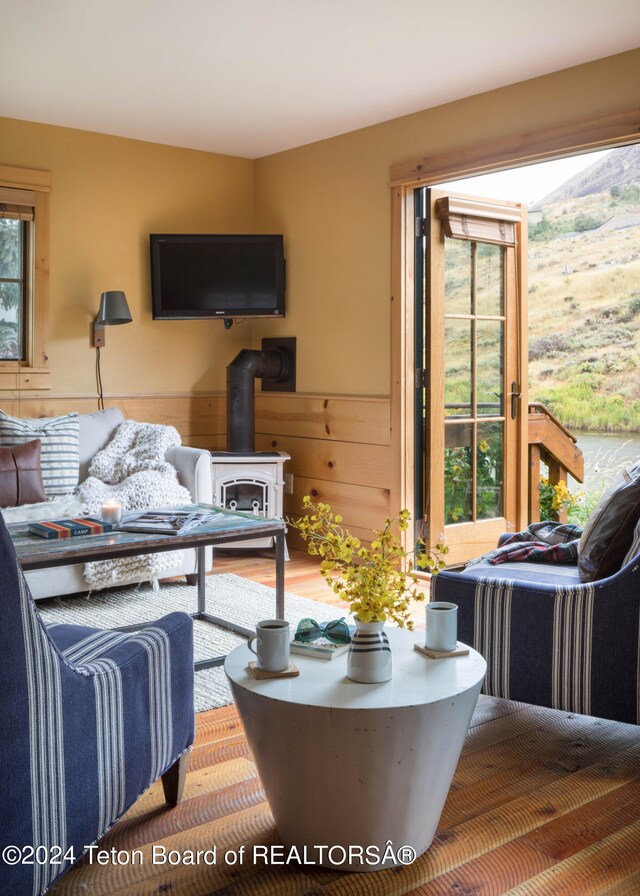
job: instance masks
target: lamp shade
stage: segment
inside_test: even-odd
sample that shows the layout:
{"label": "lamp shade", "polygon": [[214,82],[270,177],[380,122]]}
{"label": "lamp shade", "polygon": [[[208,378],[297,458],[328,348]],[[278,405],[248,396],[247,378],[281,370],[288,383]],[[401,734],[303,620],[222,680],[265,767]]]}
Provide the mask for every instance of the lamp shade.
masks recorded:
{"label": "lamp shade", "polygon": [[99,310],[95,322],[98,326],[124,324],[133,321],[124,291],[107,291],[102,293]]}

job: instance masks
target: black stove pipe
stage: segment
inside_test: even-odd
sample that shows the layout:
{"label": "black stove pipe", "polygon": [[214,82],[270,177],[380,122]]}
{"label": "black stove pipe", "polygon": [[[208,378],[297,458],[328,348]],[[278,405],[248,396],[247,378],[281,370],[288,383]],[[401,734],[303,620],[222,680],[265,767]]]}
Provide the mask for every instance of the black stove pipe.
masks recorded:
{"label": "black stove pipe", "polygon": [[254,379],[265,377],[278,381],[284,379],[288,375],[289,361],[287,353],[282,350],[263,351],[243,349],[227,367],[227,451],[235,453],[255,453],[255,414]]}

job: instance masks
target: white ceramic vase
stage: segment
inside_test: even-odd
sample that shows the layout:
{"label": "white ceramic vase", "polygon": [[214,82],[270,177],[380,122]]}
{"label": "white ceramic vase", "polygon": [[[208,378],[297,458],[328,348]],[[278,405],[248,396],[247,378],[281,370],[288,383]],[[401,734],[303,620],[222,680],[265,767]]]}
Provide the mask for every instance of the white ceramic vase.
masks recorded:
{"label": "white ceramic vase", "polygon": [[347,677],[352,680],[365,683],[377,683],[389,680],[392,676],[392,657],[389,642],[386,634],[383,630],[385,622],[361,622],[356,616],[355,621],[356,629],[350,645],[347,660]]}

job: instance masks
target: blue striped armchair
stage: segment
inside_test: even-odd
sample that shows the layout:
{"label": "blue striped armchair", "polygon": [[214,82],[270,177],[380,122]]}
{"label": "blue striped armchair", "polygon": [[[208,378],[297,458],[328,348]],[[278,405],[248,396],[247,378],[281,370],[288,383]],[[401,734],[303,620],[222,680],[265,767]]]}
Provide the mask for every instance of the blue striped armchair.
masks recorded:
{"label": "blue striped armchair", "polygon": [[[0,778],[0,892],[17,896],[39,896],[112,825],[155,780],[162,776],[166,800],[174,806],[180,797],[194,730],[192,621],[187,614],[173,613],[134,632],[101,631],[77,626],[57,625],[47,628],[41,621],[19,565],[5,524],[0,519],[0,744],[4,770]],[[37,861],[13,863],[16,857],[33,858]]]}
{"label": "blue striped armchair", "polygon": [[471,645],[485,657],[488,665],[484,694],[640,725],[640,551],[615,574],[587,584],[581,584],[577,565],[522,562],[508,562],[497,565],[481,562],[460,572],[445,570],[432,579],[432,599],[458,604],[458,636],[461,641]]}

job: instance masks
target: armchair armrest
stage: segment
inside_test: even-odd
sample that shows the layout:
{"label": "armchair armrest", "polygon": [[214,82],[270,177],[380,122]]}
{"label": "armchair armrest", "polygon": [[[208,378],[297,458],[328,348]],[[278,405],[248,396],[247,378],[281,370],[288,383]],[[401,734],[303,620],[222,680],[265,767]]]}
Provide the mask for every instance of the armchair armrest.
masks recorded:
{"label": "armchair armrest", "polygon": [[515,563],[494,567],[473,566],[461,573],[444,570],[432,581],[432,599],[451,601],[458,605],[458,632],[460,640],[475,647],[489,663],[483,693],[572,712],[578,712],[640,725],[640,681],[638,677],[640,643],[640,558],[636,558],[613,575],[593,583],[579,583],[576,571],[572,581],[563,564],[558,565],[556,583],[552,581],[553,567],[547,564]]}
{"label": "armchair armrest", "polygon": [[213,490],[210,452],[205,450],[186,446],[181,446],[168,449],[165,456],[166,461],[176,469],[180,483],[190,491],[194,503],[201,502],[208,503],[212,501]]}

